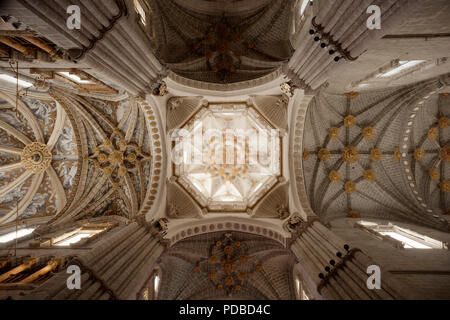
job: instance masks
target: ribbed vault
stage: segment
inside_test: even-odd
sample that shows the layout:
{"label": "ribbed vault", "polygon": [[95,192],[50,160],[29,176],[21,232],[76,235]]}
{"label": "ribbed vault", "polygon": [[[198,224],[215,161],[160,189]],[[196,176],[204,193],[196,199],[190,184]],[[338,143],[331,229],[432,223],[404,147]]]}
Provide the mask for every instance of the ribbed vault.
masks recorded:
{"label": "ribbed vault", "polygon": [[60,90],[52,89],[51,94],[71,115],[76,123],[77,137],[79,148],[79,167],[76,179],[77,189],[66,206],[52,222],[57,223],[107,215],[117,215],[132,218],[149,209],[148,202],[150,198],[155,199],[156,190],[159,181],[160,169],[154,170],[152,163],[157,158],[161,161],[161,148],[152,149],[155,139],[160,139],[156,126],[156,122],[149,119],[155,119],[154,115],[147,114],[146,103],[138,99],[128,98],[119,102],[115,102],[84,97],[69,94]]}
{"label": "ribbed vault", "polygon": [[20,96],[16,103],[16,97],[0,91],[0,224],[5,224],[13,221],[18,217],[22,219],[51,217],[62,210],[71,195],[78,166],[75,134],[72,123],[61,105],[49,97],[45,99],[28,96]]}
{"label": "ribbed vault", "polygon": [[[158,299],[217,299],[231,297],[235,299],[275,299],[295,299],[295,295],[292,278],[292,270],[295,260],[291,253],[278,243],[272,240],[259,236],[238,232],[216,232],[189,238],[179,242],[169,249],[161,258],[160,267],[162,271],[161,287]],[[222,251],[231,252],[228,259],[233,262],[233,266],[224,265],[220,253]],[[228,287],[225,276],[231,276],[234,283]],[[221,273],[224,273],[223,284],[220,280]],[[227,235],[232,241],[227,242]]]}
{"label": "ribbed vault", "polygon": [[272,1],[263,7],[244,15],[230,16],[201,14],[178,5],[176,1],[156,0],[150,0],[152,26],[148,31],[153,42],[156,56],[166,63],[169,69],[177,74],[187,78],[207,82],[230,83],[259,78],[276,70],[292,55],[292,50],[289,40],[289,31],[291,27],[291,8],[294,1]]}
{"label": "ribbed vault", "polygon": [[[438,120],[445,117],[445,99],[435,93],[443,86],[440,80],[431,80],[413,86],[362,93],[350,93],[339,95],[322,92],[313,99],[308,108],[305,129],[303,159],[305,182],[312,209],[323,219],[328,220],[343,216],[400,220],[440,228],[447,228],[445,221],[439,219],[448,209],[448,191],[441,187],[448,178],[445,161],[447,153],[445,147],[448,143],[448,129],[439,127]],[[429,169],[435,169],[439,174],[431,184],[428,177]],[[431,139],[426,138],[431,127],[437,128],[435,136]],[[420,116],[411,115],[418,111]],[[405,150],[405,141],[409,141],[408,145]],[[417,185],[421,190],[410,187]]]}

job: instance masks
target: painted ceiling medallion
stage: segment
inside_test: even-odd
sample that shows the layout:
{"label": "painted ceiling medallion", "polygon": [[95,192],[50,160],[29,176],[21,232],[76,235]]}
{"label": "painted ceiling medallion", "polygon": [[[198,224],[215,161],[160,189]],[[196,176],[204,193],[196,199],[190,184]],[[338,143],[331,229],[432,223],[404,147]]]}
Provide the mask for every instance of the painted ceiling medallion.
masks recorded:
{"label": "painted ceiling medallion", "polygon": [[359,157],[359,153],[357,149],[353,146],[347,146],[349,147],[345,147],[342,151],[342,157],[345,162],[349,163],[353,163],[357,161]]}
{"label": "painted ceiling medallion", "polygon": [[21,154],[21,160],[23,165],[25,169],[30,171],[35,174],[43,172],[50,167],[52,160],[52,155],[50,151],[46,145],[38,142],[34,142],[26,146],[23,150]]}
{"label": "painted ceiling medallion", "polygon": [[177,139],[174,156],[174,175],[178,177],[177,182],[182,185],[201,206],[211,211],[244,211],[253,207],[260,198],[278,183],[281,172],[281,140],[278,132],[254,109],[243,103],[236,104],[211,104],[206,108],[202,108],[182,129],[185,134]]}

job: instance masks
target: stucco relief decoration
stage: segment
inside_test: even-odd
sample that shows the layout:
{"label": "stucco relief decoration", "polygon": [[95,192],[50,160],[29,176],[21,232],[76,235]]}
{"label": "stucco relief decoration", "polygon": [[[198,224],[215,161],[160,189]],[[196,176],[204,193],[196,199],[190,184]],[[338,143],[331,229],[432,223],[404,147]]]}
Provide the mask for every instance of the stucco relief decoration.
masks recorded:
{"label": "stucco relief decoration", "polygon": [[40,173],[46,170],[51,164],[52,159],[52,155],[50,151],[46,145],[41,143],[35,142],[34,143],[27,145],[23,150],[21,154],[21,160],[24,167],[35,174]]}

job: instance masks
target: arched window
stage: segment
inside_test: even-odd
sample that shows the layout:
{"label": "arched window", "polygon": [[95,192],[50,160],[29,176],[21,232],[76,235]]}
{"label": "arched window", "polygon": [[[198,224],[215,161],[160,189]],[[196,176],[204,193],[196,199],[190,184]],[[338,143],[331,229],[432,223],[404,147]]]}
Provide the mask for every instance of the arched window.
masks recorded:
{"label": "arched window", "polygon": [[140,1],[138,0],[134,0],[134,6],[136,11],[140,18],[141,23],[145,26],[146,24],[146,14],[144,9]]}
{"label": "arched window", "polygon": [[154,270],[152,274],[149,278],[145,283],[144,287],[142,288],[138,294],[137,299],[140,300],[155,300],[158,298],[158,294],[160,289],[161,282],[161,278],[160,271],[158,270]]}
{"label": "arched window", "polygon": [[388,224],[380,224],[375,222],[363,221],[359,221],[354,226],[368,232],[374,235],[378,238],[385,239],[397,243],[400,247],[408,249],[414,248],[417,249],[448,249],[448,244],[442,242],[416,232],[398,226],[389,222]]}
{"label": "arched window", "polygon": [[10,232],[6,234],[0,236],[0,243],[6,243],[16,239],[19,239],[28,235],[32,233],[35,229],[33,228],[24,228],[16,231]]}
{"label": "arched window", "polygon": [[301,280],[301,279],[298,274],[295,279],[295,285],[296,295],[298,300],[310,300],[310,296],[309,296],[305,287]]}

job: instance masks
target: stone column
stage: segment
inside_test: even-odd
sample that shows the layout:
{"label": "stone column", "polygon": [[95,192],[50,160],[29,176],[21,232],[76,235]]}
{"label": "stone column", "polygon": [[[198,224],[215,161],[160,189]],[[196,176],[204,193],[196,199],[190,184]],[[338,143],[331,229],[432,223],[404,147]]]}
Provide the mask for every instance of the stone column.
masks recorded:
{"label": "stone column", "polygon": [[371,265],[379,265],[358,248],[352,248],[315,218],[311,217],[310,220],[299,225],[294,232],[290,247],[292,251],[304,267],[310,274],[316,285],[318,293],[325,299],[336,300],[384,300],[401,299],[400,295],[391,287],[391,280],[385,273],[381,273],[381,288],[372,290],[368,288],[367,281],[371,274],[367,274],[367,267]]}
{"label": "stone column", "polygon": [[[67,257],[67,268],[54,276],[48,281],[31,292],[25,299],[80,300],[135,299],[137,293],[147,278],[146,275],[151,273],[154,265],[165,248],[162,232],[154,225],[140,218],[95,245],[89,252],[76,256]],[[81,289],[75,289],[71,290],[67,288],[67,280],[71,274],[65,273],[70,264],[81,268]]]}

